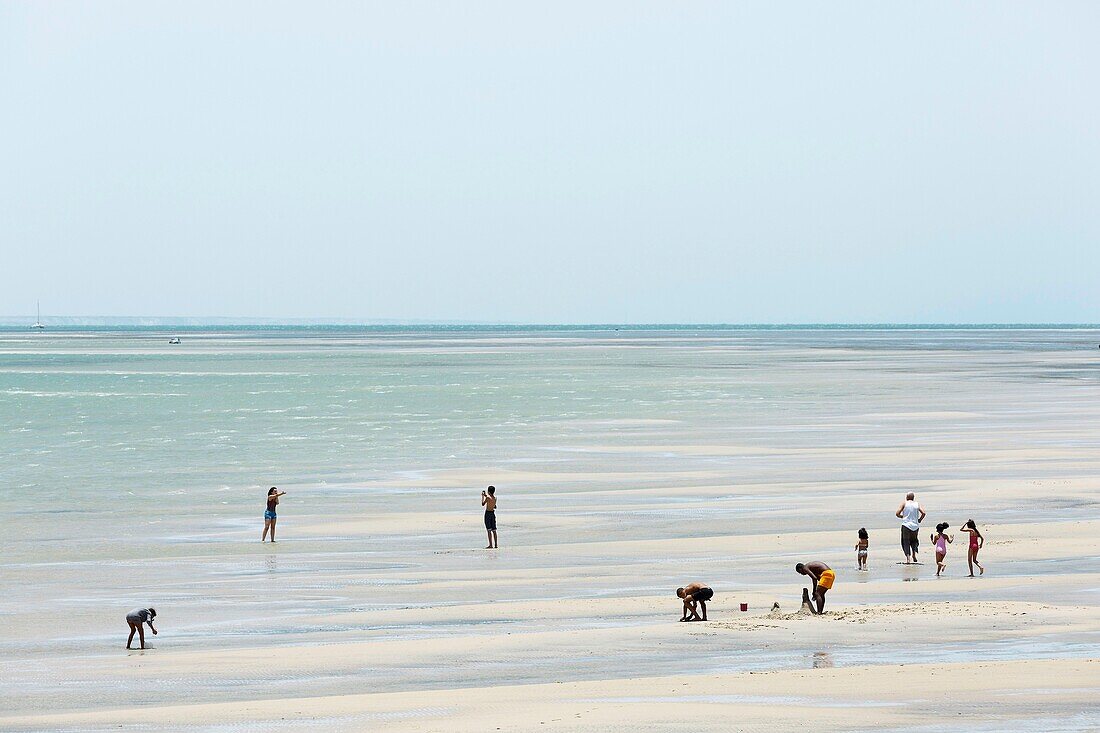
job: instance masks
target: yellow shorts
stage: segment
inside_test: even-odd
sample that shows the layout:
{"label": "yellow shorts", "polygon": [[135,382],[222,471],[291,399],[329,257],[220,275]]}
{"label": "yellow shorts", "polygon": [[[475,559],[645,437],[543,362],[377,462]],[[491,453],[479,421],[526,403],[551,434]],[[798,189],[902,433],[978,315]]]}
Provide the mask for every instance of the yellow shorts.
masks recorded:
{"label": "yellow shorts", "polygon": [[835,580],[835,573],[831,570],[824,570],[821,574],[818,580],[817,585],[826,590],[831,589]]}

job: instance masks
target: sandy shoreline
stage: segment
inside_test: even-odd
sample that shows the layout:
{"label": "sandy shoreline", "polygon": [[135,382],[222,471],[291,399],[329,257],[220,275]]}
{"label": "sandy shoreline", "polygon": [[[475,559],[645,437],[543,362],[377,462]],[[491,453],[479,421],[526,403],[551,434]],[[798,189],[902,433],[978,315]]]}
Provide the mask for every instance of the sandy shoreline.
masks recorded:
{"label": "sandy shoreline", "polygon": [[693,730],[803,730],[809,718],[834,730],[918,730],[931,719],[984,729],[1069,730],[1086,723],[1096,711],[1095,696],[1100,690],[1100,660],[1033,660],[1023,669],[1015,662],[927,665],[921,663],[791,671],[623,679],[436,691],[430,693],[365,694],[178,706],[0,719],[6,730],[96,730],[114,727],[171,730],[177,727],[267,726],[360,730],[380,727],[396,731],[451,730],[455,731],[552,729],[559,730],[665,730],[681,726],[689,718]]}
{"label": "sandy shoreline", "polygon": [[[1100,583],[1100,573],[1027,576],[998,574],[1014,564],[1084,557],[1094,552],[1098,521],[997,525],[985,552],[991,571],[983,578],[930,578],[931,567],[886,566],[889,572],[911,573],[922,582],[870,578],[838,563],[839,579],[824,617],[796,615],[798,577],[779,577],[773,583],[719,584],[709,623],[676,624],[677,603],[670,595],[602,594],[575,588],[570,598],[419,605],[397,603],[375,609],[296,617],[295,627],[317,630],[239,647],[177,646],[166,632],[149,652],[77,654],[64,678],[69,685],[94,687],[104,680],[136,692],[131,706],[81,710],[64,698],[32,715],[25,707],[39,705],[28,698],[0,719],[1,730],[205,729],[221,726],[413,730],[542,729],[582,730],[597,725],[613,730],[661,730],[674,725],[678,715],[697,715],[701,730],[755,729],[796,730],[806,721],[806,710],[838,729],[919,729],[911,723],[927,714],[952,715],[976,725],[1048,730],[1050,715],[1089,720],[1096,714],[1098,618],[1092,605],[1041,601],[1045,598],[1087,597]],[[848,532],[820,532],[774,536],[740,536],[515,548],[516,572],[500,571],[493,578],[522,594],[556,586],[566,595],[578,580],[576,561],[596,555],[612,562],[581,571],[613,586],[631,582],[612,559],[657,555],[681,563],[702,552],[738,558],[737,566],[776,565],[772,555],[748,556],[767,541],[773,554],[806,553],[847,542]],[[467,586],[485,587],[480,570],[418,574],[438,595],[457,595]],[[554,684],[508,685],[510,659],[541,660]],[[368,693],[355,683],[365,666],[406,679],[406,691]],[[176,685],[197,685],[204,692],[192,704]],[[629,661],[630,675],[616,675],[617,657]],[[430,671],[450,668],[452,688]],[[912,696],[899,695],[904,680],[912,681]],[[552,551],[553,565],[532,560]],[[749,614],[734,610],[740,601],[750,603]],[[779,614],[767,610],[776,599],[783,605]]]}
{"label": "sandy shoreline", "polygon": [[[128,724],[169,730],[182,705],[195,725],[294,720],[348,730],[367,724],[409,729],[472,730],[486,720],[471,701],[481,699],[489,709],[496,686],[511,679],[538,684],[539,674],[587,686],[584,699],[631,698],[631,702],[602,703],[585,709],[616,721],[659,727],[665,713],[650,708],[643,678],[670,673],[693,690],[700,675],[717,675],[741,686],[745,670],[795,674],[798,666],[836,665],[856,683],[894,665],[898,654],[911,656],[906,665],[933,660],[967,685],[978,668],[962,661],[974,655],[984,664],[1014,659],[998,669],[1021,680],[997,683],[1020,688],[1036,676],[1035,665],[1054,654],[1071,666],[1095,656],[1100,630],[1093,604],[1100,572],[1090,572],[1100,520],[988,525],[983,559],[991,569],[983,578],[965,578],[961,547],[949,556],[949,576],[932,578],[933,565],[906,566],[896,563],[895,527],[873,527],[872,573],[852,569],[851,532],[838,531],[584,542],[507,547],[496,553],[473,549],[436,551],[432,556],[448,567],[396,571],[414,584],[383,587],[374,607],[296,614],[280,634],[278,622],[256,646],[247,635],[227,638],[218,626],[205,625],[186,635],[166,624],[150,651],[127,653],[104,649],[121,643],[113,636],[71,648],[68,666],[43,676],[32,661],[12,667],[9,715],[0,715],[0,730],[77,730]],[[717,595],[707,624],[676,624],[677,603],[670,593],[636,593],[638,576],[656,576],[709,565]],[[299,524],[295,539],[258,557],[287,562],[316,548],[310,535],[400,533],[408,530],[408,517],[400,515]],[[839,571],[827,614],[819,618],[792,617],[801,580],[788,568],[795,558],[824,557]],[[577,699],[550,696],[525,716],[503,721],[517,731],[546,722],[565,727]],[[767,702],[699,699],[694,703],[752,719],[796,720]],[[51,702],[33,690],[46,681],[104,692],[105,709],[81,712],[92,700],[71,695]],[[433,722],[422,718],[410,701],[449,695],[463,703]],[[885,726],[902,724],[892,711],[865,711],[867,702],[851,696],[836,700]],[[268,698],[302,711],[284,719],[256,713]],[[420,515],[420,525],[445,532],[455,516]],[[514,660],[534,662],[542,673],[496,672]],[[346,582],[342,564],[318,576],[318,581]],[[789,697],[792,681],[760,696]],[[189,711],[187,686],[194,687],[196,711]],[[734,610],[740,601],[750,605],[747,615]],[[1080,481],[1075,490],[1087,494],[1091,484]],[[177,560],[208,564],[208,556]],[[624,662],[628,677],[612,673]],[[717,695],[709,686],[693,695]],[[778,600],[781,614],[766,612]],[[364,697],[363,687],[381,689]]]}

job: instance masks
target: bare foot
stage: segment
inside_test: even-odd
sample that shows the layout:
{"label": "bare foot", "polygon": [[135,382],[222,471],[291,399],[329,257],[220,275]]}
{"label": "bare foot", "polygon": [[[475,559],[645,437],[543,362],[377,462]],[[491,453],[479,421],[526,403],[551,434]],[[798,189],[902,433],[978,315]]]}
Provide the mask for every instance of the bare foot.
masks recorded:
{"label": "bare foot", "polygon": [[984,574],[984,568],[979,568],[979,574],[982,575]]}

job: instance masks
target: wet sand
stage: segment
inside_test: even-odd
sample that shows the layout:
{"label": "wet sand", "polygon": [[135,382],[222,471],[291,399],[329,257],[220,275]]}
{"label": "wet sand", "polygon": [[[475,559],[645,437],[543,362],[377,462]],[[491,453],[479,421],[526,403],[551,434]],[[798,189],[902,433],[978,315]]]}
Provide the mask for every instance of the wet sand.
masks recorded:
{"label": "wet sand", "polygon": [[682,728],[687,718],[693,730],[801,730],[810,720],[831,730],[942,731],[945,721],[979,731],[1083,731],[1095,729],[1097,660],[1039,661],[1028,664],[1029,675],[1019,674],[1017,662],[1002,662],[835,668],[822,666],[809,670],[667,676],[468,689],[418,693],[349,694],[335,697],[275,699],[260,702],[192,705],[36,718],[29,723],[59,729],[101,730],[123,728],[167,730],[260,728],[293,729],[422,731],[427,730],[669,730]]}
{"label": "wet sand", "polygon": [[[1052,719],[1095,722],[1100,618],[1094,604],[1100,573],[1079,564],[1095,554],[1099,521],[988,526],[991,539],[982,555],[990,570],[981,578],[964,577],[956,554],[945,578],[933,578],[934,565],[898,566],[893,547],[877,547],[866,574],[845,563],[847,533],[831,532],[529,546],[511,549],[438,551],[437,569],[362,568],[353,574],[378,576],[372,605],[319,609],[324,600],[302,605],[292,618],[261,623],[255,634],[238,622],[174,628],[175,609],[163,613],[160,637],[149,637],[153,650],[124,653],[121,636],[77,642],[54,664],[28,660],[7,666],[5,689],[13,706],[0,725],[9,730],[103,730],[120,725],[150,730],[183,730],[232,725],[359,730],[381,726],[402,730],[532,729],[543,724],[562,729],[664,729],[681,716],[708,712],[699,728],[718,731],[770,721],[774,730],[796,729],[808,706],[823,708],[822,719],[843,727],[914,730],[927,715],[951,715],[981,729],[1085,730],[1049,726]],[[823,617],[797,615],[800,582],[790,567],[796,558],[825,555],[840,576]],[[707,623],[676,624],[678,606],[669,589],[681,568],[708,567],[717,591]],[[348,583],[347,558],[331,558],[332,568],[308,567],[314,588]],[[276,573],[319,526],[303,526],[271,572]],[[392,520],[362,520],[361,531],[379,531]],[[258,553],[256,563],[271,563],[270,554]],[[871,536],[894,535],[885,527]]]}

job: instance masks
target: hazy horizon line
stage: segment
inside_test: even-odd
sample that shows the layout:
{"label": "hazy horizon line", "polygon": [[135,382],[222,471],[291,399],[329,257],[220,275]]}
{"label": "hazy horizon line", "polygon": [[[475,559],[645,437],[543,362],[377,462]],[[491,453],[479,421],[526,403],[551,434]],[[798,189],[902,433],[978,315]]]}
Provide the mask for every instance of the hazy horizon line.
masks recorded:
{"label": "hazy horizon line", "polygon": [[[589,328],[690,327],[725,328],[881,328],[1070,328],[1077,329],[1100,328],[1100,324],[1085,322],[1029,322],[1007,321],[981,322],[858,321],[842,322],[807,321],[777,321],[743,322],[721,321],[679,322],[675,321],[659,322],[636,321],[624,322],[601,321],[579,322],[475,321],[439,319],[396,319],[334,318],[317,317],[275,318],[225,316],[51,316],[43,319],[47,328],[114,327],[196,327],[213,326],[236,327],[260,326],[369,327],[490,327],[559,328],[566,327]],[[0,328],[30,328],[35,321],[35,316],[0,316]]]}

